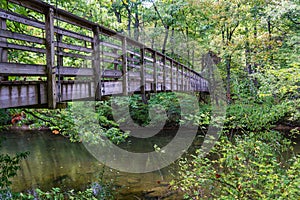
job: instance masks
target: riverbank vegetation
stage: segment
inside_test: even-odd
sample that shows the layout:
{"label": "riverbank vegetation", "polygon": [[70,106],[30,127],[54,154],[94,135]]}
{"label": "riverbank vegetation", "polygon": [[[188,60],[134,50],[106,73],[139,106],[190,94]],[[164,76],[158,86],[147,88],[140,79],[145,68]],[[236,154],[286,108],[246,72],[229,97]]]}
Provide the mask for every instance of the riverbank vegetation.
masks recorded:
{"label": "riverbank vegetation", "polygon": [[[209,74],[209,67],[203,65],[202,55],[210,55],[221,75],[226,94],[225,98],[228,105],[223,129],[219,140],[209,154],[204,157],[200,151],[194,155],[192,161],[181,160],[180,176],[171,181],[172,189],[183,192],[185,199],[215,198],[220,199],[298,199],[300,195],[299,191],[300,179],[300,157],[293,152],[293,137],[299,137],[300,115],[299,109],[300,63],[300,28],[300,2],[295,0],[281,1],[239,1],[189,0],[169,1],[165,0],[149,1],[145,0],[113,1],[81,0],[64,1],[49,1],[54,5],[90,20],[97,22],[133,38],[180,60],[204,75]],[[81,141],[80,136],[88,140],[89,136],[100,132],[116,143],[124,142],[129,134],[119,130],[119,125],[127,119],[114,120],[112,108],[112,103],[119,108],[130,108],[130,116],[136,124],[144,126],[150,124],[149,109],[159,103],[166,111],[166,115],[152,115],[152,123],[167,120],[171,127],[184,125],[185,119],[192,119],[204,132],[212,120],[210,115],[212,110],[207,101],[201,101],[199,113],[192,116],[180,116],[180,107],[173,93],[151,95],[151,99],[145,105],[139,95],[134,95],[130,99],[120,98],[115,103],[110,100],[91,104],[70,103],[68,108],[57,110],[35,109],[22,109],[0,110],[0,121],[3,128],[24,111],[26,117],[20,117],[17,124],[28,125],[32,128],[48,127],[56,134],[61,134],[75,142]],[[14,6],[1,0],[1,8],[13,9],[32,17],[40,17]],[[38,191],[41,196],[50,195],[57,196],[61,195],[57,188],[49,193]],[[87,198],[93,193],[92,188],[80,194]],[[10,59],[26,59],[19,55],[14,55]],[[88,122],[94,122],[100,126],[87,126]],[[282,126],[286,132],[277,132]],[[11,80],[17,80],[21,77],[10,77]],[[82,106],[89,109],[78,111]],[[17,26],[13,28],[23,29]]]}

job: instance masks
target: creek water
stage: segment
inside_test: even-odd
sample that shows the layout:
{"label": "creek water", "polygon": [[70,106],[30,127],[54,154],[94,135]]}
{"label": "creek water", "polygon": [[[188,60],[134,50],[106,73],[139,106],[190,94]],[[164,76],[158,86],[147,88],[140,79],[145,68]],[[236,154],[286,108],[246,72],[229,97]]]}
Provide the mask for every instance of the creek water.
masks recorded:
{"label": "creek water", "polygon": [[[21,162],[21,168],[18,172],[17,176],[12,179],[12,190],[16,192],[25,191],[38,187],[44,190],[49,190],[54,187],[59,187],[66,191],[71,189],[80,190],[84,190],[94,182],[100,179],[105,182],[112,183],[117,192],[117,199],[123,200],[150,199],[160,199],[160,197],[171,200],[183,198],[169,189],[168,182],[172,180],[179,170],[178,163],[172,164],[160,170],[142,174],[128,173],[117,171],[105,166],[90,154],[82,143],[72,143],[67,139],[60,135],[55,135],[48,131],[13,131],[0,133],[0,137],[5,138],[2,142],[1,153],[6,153],[12,155],[18,152],[30,151],[30,155],[26,159]],[[137,140],[130,138],[130,142],[122,147],[130,151],[139,152],[145,152],[152,151],[155,144],[162,146],[166,145],[173,137],[175,131],[165,131],[160,136],[145,140]],[[202,143],[202,137],[196,137],[188,152],[193,153],[195,149],[200,147]],[[295,146],[295,152],[300,154],[300,142],[298,139]],[[188,155],[183,156],[188,157]]]}
{"label": "creek water", "polygon": [[[39,187],[43,190],[49,190],[53,187],[59,187],[65,190],[75,189],[76,190],[83,190],[92,183],[100,179],[106,182],[112,183],[118,192],[118,199],[157,199],[161,196],[167,197],[164,199],[182,199],[181,196],[168,189],[169,187],[168,182],[175,178],[178,171],[178,164],[172,164],[160,170],[152,172],[140,174],[122,172],[106,167],[92,156],[86,149],[82,143],[72,143],[67,139],[60,135],[55,135],[48,131],[26,131],[13,131],[0,133],[5,139],[2,143],[1,152],[12,155],[18,152],[30,151],[30,155],[26,159],[21,162],[21,168],[18,172],[17,176],[12,179],[12,190],[16,192],[24,191]],[[173,137],[166,130],[166,133],[152,139],[135,141],[134,138],[129,138],[130,142],[125,144],[124,148],[138,152],[142,152],[153,151],[154,144],[165,146]],[[201,145],[202,137],[196,137],[192,146],[190,147],[189,152],[192,152]]]}

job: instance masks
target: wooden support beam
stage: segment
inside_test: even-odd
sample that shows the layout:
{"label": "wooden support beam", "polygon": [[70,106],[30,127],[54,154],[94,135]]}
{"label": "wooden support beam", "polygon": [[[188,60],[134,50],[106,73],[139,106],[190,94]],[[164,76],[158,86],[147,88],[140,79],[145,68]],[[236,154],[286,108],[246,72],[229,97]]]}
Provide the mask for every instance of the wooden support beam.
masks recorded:
{"label": "wooden support beam", "polygon": [[166,91],[166,56],[164,55],[162,59],[163,63],[163,91]]}
{"label": "wooden support beam", "polygon": [[174,59],[170,60],[170,64],[171,78],[171,90],[172,92],[174,88],[173,85],[173,60]]}
{"label": "wooden support beam", "polygon": [[123,37],[122,42],[122,87],[123,95],[128,95],[128,75],[127,70],[128,66],[127,59],[127,41],[126,37]]}
{"label": "wooden support beam", "polygon": [[[7,49],[5,48],[1,48],[0,46],[0,63],[2,63],[7,62],[8,58]],[[6,30],[7,26],[6,24],[6,20],[2,18],[0,18],[0,29],[2,30]],[[0,81],[6,81],[8,80],[8,76],[0,76]],[[8,39],[0,37],[0,42],[2,42],[6,43]]]}
{"label": "wooden support beam", "polygon": [[176,91],[179,91],[179,67],[177,62],[176,67]]}
{"label": "wooden support beam", "polygon": [[184,68],[182,64],[181,67],[181,91],[184,91]]}
{"label": "wooden support beam", "polygon": [[153,85],[154,93],[157,93],[157,53],[155,52],[152,53],[153,61]]}
{"label": "wooden support beam", "polygon": [[145,84],[146,86],[145,79],[145,68],[144,64],[145,50],[146,49],[142,48],[140,50],[140,78],[141,76],[140,84],[140,88],[143,102],[146,103],[147,103],[147,101],[145,91]]}
{"label": "wooden support beam", "polygon": [[93,35],[94,33],[92,46],[93,50],[93,56],[92,65],[94,73],[94,82],[95,88],[94,86],[95,91],[94,92],[95,96],[95,100],[101,100],[102,91],[101,90],[102,85],[101,84],[101,79],[102,75],[100,53],[100,41],[99,37],[100,31],[98,26],[94,26],[93,29]]}
{"label": "wooden support beam", "polygon": [[47,76],[47,90],[48,108],[52,109],[56,108],[56,96],[57,98],[56,89],[56,76],[55,63],[54,65],[55,60],[55,56],[54,37],[54,13],[52,8],[50,8],[46,11],[45,16],[45,23],[46,43],[46,56]]}
{"label": "wooden support beam", "polygon": [[63,35],[59,34],[56,35],[57,39],[57,67],[58,81],[59,79],[58,84],[58,92],[57,97],[58,95],[58,100],[60,103],[61,99],[61,84],[60,84],[63,79],[63,76],[61,74],[61,68],[64,66],[63,61],[63,55],[61,54],[59,54],[59,52],[63,52],[63,48],[60,47],[59,44],[62,43]]}

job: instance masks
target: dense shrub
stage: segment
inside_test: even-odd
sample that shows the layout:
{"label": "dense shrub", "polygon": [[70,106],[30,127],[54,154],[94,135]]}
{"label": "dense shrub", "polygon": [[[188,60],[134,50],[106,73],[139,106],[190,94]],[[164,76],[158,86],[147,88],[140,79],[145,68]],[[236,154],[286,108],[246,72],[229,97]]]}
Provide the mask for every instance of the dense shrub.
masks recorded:
{"label": "dense shrub", "polygon": [[208,157],[201,157],[198,151],[199,155],[195,155],[192,162],[182,161],[181,164],[180,179],[173,182],[174,188],[178,189],[184,192],[184,199],[191,199],[213,198],[224,199],[297,199],[300,195],[299,184],[300,186],[300,156],[295,156],[285,157],[290,150],[291,146],[291,142],[283,138],[279,133],[273,132],[266,132],[262,133],[258,133],[241,136],[236,137],[234,141],[229,141],[226,136],[221,139],[213,149]]}

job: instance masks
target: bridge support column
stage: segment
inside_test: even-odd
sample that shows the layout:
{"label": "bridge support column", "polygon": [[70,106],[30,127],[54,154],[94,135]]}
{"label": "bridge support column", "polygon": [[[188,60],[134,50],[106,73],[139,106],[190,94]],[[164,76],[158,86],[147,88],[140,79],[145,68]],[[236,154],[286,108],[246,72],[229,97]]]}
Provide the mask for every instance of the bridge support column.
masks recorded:
{"label": "bridge support column", "polygon": [[[7,54],[7,49],[3,48],[0,48],[0,62],[6,62],[8,61],[7,57],[8,59]],[[1,18],[0,19],[0,29],[6,30],[7,26],[6,25],[6,20]],[[6,81],[8,80],[8,76],[0,76],[0,81]],[[0,38],[0,42],[6,42],[7,40],[8,39],[2,38]]]}
{"label": "bridge support column", "polygon": [[172,92],[174,88],[173,83],[174,85],[173,80],[173,60],[170,60],[170,64],[171,76],[171,90]]}
{"label": "bridge support column", "polygon": [[100,41],[99,37],[100,31],[98,26],[95,26],[93,29],[93,34],[94,34],[92,46],[93,50],[93,56],[92,65],[94,73],[94,88],[95,100],[101,100],[101,86],[102,88],[101,82],[102,72],[101,68],[100,53]]}
{"label": "bridge support column", "polygon": [[54,12],[52,8],[49,8],[47,12],[46,14],[45,12],[45,22],[46,42],[46,56],[47,76],[47,88],[48,108],[52,109],[56,108],[56,96],[57,98],[56,89],[56,76],[55,63],[54,65],[55,60],[55,56],[54,35]]}
{"label": "bridge support column", "polygon": [[178,62],[176,65],[176,90],[178,93],[179,89],[179,71]]}
{"label": "bridge support column", "polygon": [[184,67],[185,66],[181,65],[181,91],[184,91]]}
{"label": "bridge support column", "polygon": [[122,79],[122,87],[123,95],[128,95],[128,76],[127,69],[128,65],[127,60],[127,41],[126,37],[123,37],[122,40],[122,76],[123,74]]}
{"label": "bridge support column", "polygon": [[141,78],[140,85],[140,89],[143,103],[147,103],[147,101],[145,91],[145,83],[146,85],[145,78],[145,72],[144,63],[145,49],[142,47],[140,50],[140,74]]}
{"label": "bridge support column", "polygon": [[163,59],[163,88],[162,88],[165,93],[166,91],[166,56],[164,55],[162,59]]}
{"label": "bridge support column", "polygon": [[153,87],[154,93],[157,93],[157,53],[155,52],[154,51],[152,55],[153,59],[153,78],[154,82],[153,83]]}

